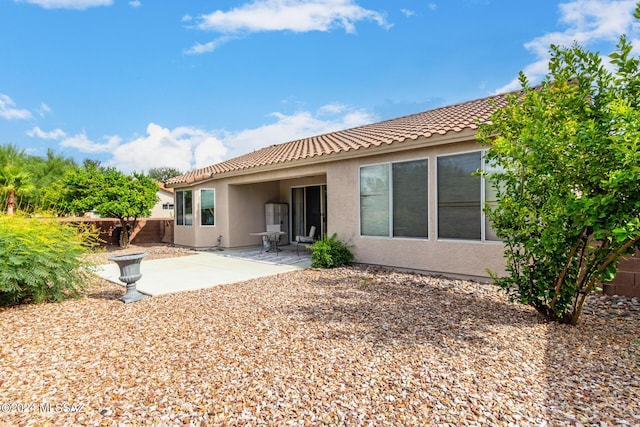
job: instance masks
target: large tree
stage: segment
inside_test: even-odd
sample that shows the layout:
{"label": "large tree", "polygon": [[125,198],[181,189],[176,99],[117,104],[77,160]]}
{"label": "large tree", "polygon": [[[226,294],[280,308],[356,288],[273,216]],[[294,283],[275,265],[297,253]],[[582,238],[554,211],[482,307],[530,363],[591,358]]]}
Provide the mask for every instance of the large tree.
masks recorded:
{"label": "large tree", "polygon": [[181,171],[175,168],[169,167],[157,167],[155,168],[150,168],[147,173],[147,177],[148,176],[156,180],[156,181],[163,182],[169,179],[183,174]]}
{"label": "large tree", "polygon": [[138,218],[149,216],[153,207],[158,200],[157,193],[158,187],[154,180],[142,174],[134,173],[128,176],[114,168],[97,167],[93,164],[85,164],[85,168],[77,168],[67,172],[59,187],[58,208],[64,212],[82,214],[89,211],[93,211],[102,217],[119,218],[121,227],[120,232],[120,245],[126,247],[129,243],[129,225],[134,230]]}
{"label": "large tree", "polygon": [[31,176],[31,180],[34,186],[34,191],[30,193],[27,200],[29,209],[33,210],[42,209],[47,209],[50,203],[46,198],[47,193],[51,187],[65,175],[66,171],[77,167],[76,163],[72,158],[57,154],[52,149],[48,149],[45,157],[35,156],[28,156],[24,168],[27,173]]}
{"label": "large tree", "polygon": [[[534,307],[547,318],[564,323],[577,324],[586,296],[616,275],[619,258],[633,253],[640,240],[640,79],[638,58],[631,56],[631,44],[622,36],[615,52],[610,55],[612,68],[604,65],[599,54],[588,51],[576,44],[570,47],[551,46],[550,71],[541,85],[532,87],[521,72],[522,92],[509,96],[509,105],[493,114],[490,124],[481,127],[478,140],[489,147],[487,161],[503,170],[490,176],[499,199],[496,206],[485,209],[498,235],[504,241],[508,275],[494,279],[515,300]],[[639,18],[640,4],[635,15]]]}

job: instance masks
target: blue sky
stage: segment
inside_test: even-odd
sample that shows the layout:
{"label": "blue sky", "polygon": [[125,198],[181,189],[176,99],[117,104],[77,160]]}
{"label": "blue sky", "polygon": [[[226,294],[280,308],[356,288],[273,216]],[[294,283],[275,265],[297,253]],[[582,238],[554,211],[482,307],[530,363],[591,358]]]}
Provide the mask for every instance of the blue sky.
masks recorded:
{"label": "blue sky", "polygon": [[130,173],[168,165],[188,172],[265,146],[396,117],[514,89],[517,73],[523,69],[534,83],[541,80],[546,71],[549,44],[570,45],[574,40],[605,55],[612,51],[619,35],[626,32],[638,47],[638,28],[632,17],[635,0],[445,0],[133,0],[0,0],[0,144],[12,143],[32,154],[45,155],[47,148],[79,160],[92,158]]}

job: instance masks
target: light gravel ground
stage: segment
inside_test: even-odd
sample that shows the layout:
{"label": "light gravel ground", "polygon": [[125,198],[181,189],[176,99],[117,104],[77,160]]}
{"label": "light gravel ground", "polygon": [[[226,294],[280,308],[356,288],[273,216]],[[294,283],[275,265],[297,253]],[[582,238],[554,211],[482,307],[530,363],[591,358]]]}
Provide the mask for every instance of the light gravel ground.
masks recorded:
{"label": "light gravel ground", "polygon": [[[103,426],[173,425],[373,425],[478,425],[519,426],[640,425],[640,309],[637,299],[593,297],[579,327],[545,323],[532,309],[510,303],[490,285],[363,267],[354,267],[320,271],[313,269],[204,290],[151,298],[130,305],[119,302],[123,287],[97,280],[84,298],[61,303],[0,308],[0,426],[89,425]],[[154,257],[172,256],[172,250],[147,247]]]}

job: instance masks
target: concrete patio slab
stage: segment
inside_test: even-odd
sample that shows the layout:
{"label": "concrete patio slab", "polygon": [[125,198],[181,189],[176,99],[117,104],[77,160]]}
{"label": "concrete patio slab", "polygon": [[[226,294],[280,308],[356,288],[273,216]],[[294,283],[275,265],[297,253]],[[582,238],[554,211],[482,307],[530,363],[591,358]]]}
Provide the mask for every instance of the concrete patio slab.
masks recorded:
{"label": "concrete patio slab", "polygon": [[[275,264],[236,258],[219,253],[203,252],[198,252],[193,255],[142,261],[140,265],[140,272],[143,276],[137,283],[137,290],[145,294],[154,296],[184,291],[203,289],[218,285],[239,282],[255,278],[274,275],[306,268],[310,264],[303,262],[295,265]],[[119,267],[114,263],[98,266],[96,274],[105,279],[124,286],[119,280]]]}

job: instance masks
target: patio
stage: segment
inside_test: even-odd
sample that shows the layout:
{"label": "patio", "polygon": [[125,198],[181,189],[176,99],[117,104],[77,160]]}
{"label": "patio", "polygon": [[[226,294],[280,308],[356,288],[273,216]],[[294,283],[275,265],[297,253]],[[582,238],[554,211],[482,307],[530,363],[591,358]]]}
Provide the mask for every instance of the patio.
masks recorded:
{"label": "patio", "polygon": [[[542,425],[639,424],[640,385],[638,381],[640,310],[622,309],[614,302],[606,307],[598,297],[590,300],[590,312],[576,328],[544,322],[529,308],[513,304],[491,286],[371,268],[352,267],[329,270],[308,269],[195,291],[177,293],[125,305],[118,300],[123,288],[102,280],[82,299],[59,303],[1,309],[0,351],[3,371],[0,401],[30,406],[3,406],[0,422],[10,425],[205,425]],[[68,410],[41,410],[43,403]]]}
{"label": "patio", "polygon": [[[307,268],[311,265],[309,252],[302,252],[298,255],[295,250],[295,246],[286,246],[279,252],[265,252],[256,247],[240,249],[219,251],[192,251],[192,255],[170,258],[143,260],[140,266],[142,277],[137,283],[137,290],[147,295],[156,296],[178,292],[197,290],[225,284],[235,283],[261,277],[266,277]],[[97,275],[116,284],[124,286],[119,280],[119,269],[114,262],[98,266]]]}

